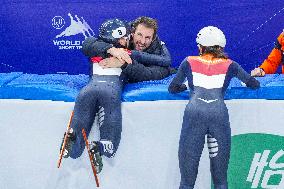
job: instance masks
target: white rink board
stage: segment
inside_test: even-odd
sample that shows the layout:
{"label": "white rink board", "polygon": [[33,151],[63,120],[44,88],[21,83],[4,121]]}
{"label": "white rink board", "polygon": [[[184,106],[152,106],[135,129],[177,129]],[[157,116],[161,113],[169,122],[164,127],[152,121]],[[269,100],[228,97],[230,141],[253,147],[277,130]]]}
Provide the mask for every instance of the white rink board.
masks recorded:
{"label": "white rink board", "polygon": [[[56,168],[60,144],[74,104],[69,102],[14,100],[0,100],[0,147],[1,151],[0,172],[0,183],[1,189],[28,189],[32,188],[43,189],[77,189],[96,188],[86,150],[81,157],[75,160],[71,159],[63,159],[60,170]],[[147,101],[145,102],[124,102],[122,106],[123,120],[123,131],[120,146],[115,158],[111,160],[105,158],[103,172],[99,175],[100,189],[178,189],[180,177],[178,165],[178,143],[182,120],[183,111],[187,101]],[[230,113],[230,121],[233,135],[248,133],[266,133],[284,135],[283,125],[284,109],[284,101],[252,100],[231,100],[226,102]],[[199,173],[195,189],[210,188],[210,181],[209,160],[206,147],[200,161]],[[95,128],[88,139],[93,140],[97,133]]]}

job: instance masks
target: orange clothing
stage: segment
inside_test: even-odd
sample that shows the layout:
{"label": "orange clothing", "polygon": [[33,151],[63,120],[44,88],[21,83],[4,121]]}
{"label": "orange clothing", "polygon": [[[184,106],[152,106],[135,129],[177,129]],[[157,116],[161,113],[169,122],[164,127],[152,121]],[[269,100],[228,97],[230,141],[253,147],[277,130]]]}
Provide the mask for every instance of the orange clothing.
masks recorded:
{"label": "orange clothing", "polygon": [[[266,74],[274,74],[277,70],[278,66],[282,63],[284,47],[284,32],[280,34],[277,39],[280,45],[281,45],[281,49],[273,48],[273,49],[269,55],[267,59],[266,58],[260,67],[261,68],[262,68]],[[282,65],[282,74],[284,74],[284,65]]]}

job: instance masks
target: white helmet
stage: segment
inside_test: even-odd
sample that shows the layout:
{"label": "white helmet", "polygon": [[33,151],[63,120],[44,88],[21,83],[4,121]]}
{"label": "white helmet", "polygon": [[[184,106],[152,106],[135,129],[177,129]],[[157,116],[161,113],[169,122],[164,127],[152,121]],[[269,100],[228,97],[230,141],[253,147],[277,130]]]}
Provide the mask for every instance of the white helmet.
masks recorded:
{"label": "white helmet", "polygon": [[212,26],[209,26],[202,28],[197,35],[196,42],[201,45],[204,46],[213,46],[217,45],[224,48],[226,44],[226,39],[224,34],[219,28]]}

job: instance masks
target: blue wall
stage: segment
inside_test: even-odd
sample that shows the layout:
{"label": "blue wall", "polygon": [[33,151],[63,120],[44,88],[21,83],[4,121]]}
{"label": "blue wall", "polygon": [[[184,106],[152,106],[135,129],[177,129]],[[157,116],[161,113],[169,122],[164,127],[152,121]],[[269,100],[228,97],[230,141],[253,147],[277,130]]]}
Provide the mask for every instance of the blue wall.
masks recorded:
{"label": "blue wall", "polygon": [[248,71],[261,63],[269,53],[275,40],[284,27],[284,0],[233,0],[229,1],[223,0],[160,1],[148,0],[127,1],[101,0],[86,1],[81,0],[57,1],[42,1],[23,0],[10,2],[4,0],[0,8],[0,39],[2,46],[0,50],[0,72],[13,72],[18,71],[26,73],[36,73],[40,74],[64,72],[70,74],[88,74],[88,62],[79,49],[81,44],[85,37],[81,31],[72,31],[71,36],[59,36],[72,24],[68,12],[76,21],[75,14],[83,23],[82,16],[91,29],[85,30],[85,35],[89,36],[98,33],[98,28],[105,19],[116,17],[131,21],[139,16],[144,15],[157,18],[159,22],[159,34],[161,38],[167,45],[172,55],[173,65],[177,66],[187,55],[197,55],[197,50],[195,40],[196,33],[203,27],[209,25],[214,25],[222,29],[227,37],[227,45],[226,50],[232,59],[236,60]]}

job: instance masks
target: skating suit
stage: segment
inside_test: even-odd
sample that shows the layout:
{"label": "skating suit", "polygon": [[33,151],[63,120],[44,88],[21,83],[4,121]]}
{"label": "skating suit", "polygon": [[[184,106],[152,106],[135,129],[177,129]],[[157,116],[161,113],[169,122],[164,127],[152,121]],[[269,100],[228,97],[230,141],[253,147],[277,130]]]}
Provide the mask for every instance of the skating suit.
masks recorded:
{"label": "skating suit", "polygon": [[207,135],[212,177],[215,189],[228,189],[227,178],[227,171],[230,154],[231,134],[228,111],[224,101],[224,94],[232,78],[237,77],[249,87],[254,88],[259,88],[259,82],[244,71],[237,63],[227,59],[214,59],[210,56],[198,57],[188,57],[182,62],[176,75],[169,87],[169,92],[176,93],[185,90],[185,84],[183,84],[186,77],[191,91],[190,100],[185,109],[183,119],[182,127],[179,144],[179,164],[181,176],[181,180],[179,189],[193,189],[197,175],[199,162],[204,145],[206,135]]}
{"label": "skating suit", "polygon": [[75,131],[76,137],[75,143],[72,147],[72,150],[70,154],[70,158],[76,158],[80,156],[83,152],[85,147],[85,143],[81,131],[83,127],[86,131],[88,137],[89,134],[95,119],[96,113],[98,116],[98,124],[100,132],[100,140],[104,145],[104,149],[107,149],[102,154],[108,157],[113,157],[118,147],[121,137],[122,126],[121,103],[121,95],[123,84],[120,78],[121,70],[120,68],[112,68],[102,69],[98,64],[94,63],[93,66],[93,75],[91,79],[87,85],[80,91],[75,101],[74,114],[71,124],[71,128]]}

